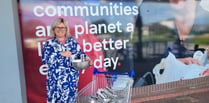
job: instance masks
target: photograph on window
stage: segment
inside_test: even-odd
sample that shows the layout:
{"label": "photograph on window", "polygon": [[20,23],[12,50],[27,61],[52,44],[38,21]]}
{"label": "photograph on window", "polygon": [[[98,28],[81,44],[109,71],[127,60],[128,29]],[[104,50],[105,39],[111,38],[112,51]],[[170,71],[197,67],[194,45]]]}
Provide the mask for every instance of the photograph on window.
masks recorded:
{"label": "photograph on window", "polygon": [[[76,102],[78,98],[92,95],[90,87],[97,85],[93,92],[100,94],[107,91],[111,97],[116,96],[111,92],[124,88],[128,85],[126,93],[131,93],[130,88],[138,88],[146,86],[173,82],[209,76],[209,54],[208,50],[209,46],[209,2],[206,0],[18,0],[18,9],[21,35],[27,95],[27,99],[29,103],[46,102],[58,102],[57,100],[64,102]],[[90,98],[93,100],[98,97]],[[124,99],[129,100],[128,96]],[[110,98],[107,99],[115,101]]]}

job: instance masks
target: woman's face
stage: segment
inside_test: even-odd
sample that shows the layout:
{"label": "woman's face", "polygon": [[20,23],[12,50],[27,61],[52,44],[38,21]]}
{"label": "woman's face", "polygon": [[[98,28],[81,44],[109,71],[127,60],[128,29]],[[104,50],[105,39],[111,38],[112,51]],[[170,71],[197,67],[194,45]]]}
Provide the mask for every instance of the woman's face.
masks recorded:
{"label": "woman's face", "polygon": [[54,28],[54,32],[55,32],[57,38],[62,38],[66,36],[67,29],[64,23],[61,23],[55,26],[57,27]]}

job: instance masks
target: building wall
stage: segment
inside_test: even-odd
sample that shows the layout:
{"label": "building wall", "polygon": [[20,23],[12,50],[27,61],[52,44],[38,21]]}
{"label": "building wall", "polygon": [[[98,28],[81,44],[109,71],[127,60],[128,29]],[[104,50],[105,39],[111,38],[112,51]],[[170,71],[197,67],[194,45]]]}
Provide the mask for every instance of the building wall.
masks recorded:
{"label": "building wall", "polygon": [[20,36],[19,24],[18,17],[17,4],[17,0],[2,0],[0,4],[1,9],[0,10],[0,30],[1,34],[0,41],[0,71],[0,98],[0,102],[5,103],[25,103],[27,102],[26,97],[25,80],[24,75],[24,70],[22,56],[22,52]]}

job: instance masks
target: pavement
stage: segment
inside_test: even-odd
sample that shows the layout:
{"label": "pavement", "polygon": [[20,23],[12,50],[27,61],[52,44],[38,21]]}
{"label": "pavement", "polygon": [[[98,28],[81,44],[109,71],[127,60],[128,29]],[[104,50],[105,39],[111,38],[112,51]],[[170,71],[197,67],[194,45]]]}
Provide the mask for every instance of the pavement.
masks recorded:
{"label": "pavement", "polygon": [[148,97],[141,98],[139,99],[140,98],[133,100],[133,102],[131,103],[209,103],[209,88],[207,89],[203,89],[192,91],[189,92],[191,93],[185,93],[185,91],[183,91],[180,93],[175,93],[163,95]]}
{"label": "pavement", "polygon": [[131,103],[209,103],[209,77],[205,77],[203,78],[199,78],[188,80],[173,82],[169,83],[152,85],[148,86],[133,88],[132,91],[132,96]]}
{"label": "pavement", "polygon": [[205,91],[203,92],[195,93],[187,95],[185,95],[174,97],[167,98],[155,100],[143,102],[140,103],[209,103],[209,91]]}

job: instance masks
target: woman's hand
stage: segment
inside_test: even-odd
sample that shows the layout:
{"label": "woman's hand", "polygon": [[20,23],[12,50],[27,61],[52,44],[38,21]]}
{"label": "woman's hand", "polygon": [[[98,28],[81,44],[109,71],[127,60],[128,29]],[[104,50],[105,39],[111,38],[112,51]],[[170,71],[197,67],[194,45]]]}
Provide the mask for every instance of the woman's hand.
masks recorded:
{"label": "woman's hand", "polygon": [[61,55],[64,57],[71,57],[72,55],[73,54],[69,51],[63,51],[65,52],[61,52]]}
{"label": "woman's hand", "polygon": [[176,59],[187,65],[193,64],[202,65],[199,61],[200,60],[195,59],[191,57],[186,57],[188,58],[180,58]]}
{"label": "woman's hand", "polygon": [[89,57],[87,55],[86,60],[89,61],[90,61],[90,66],[94,64],[93,63]]}
{"label": "woman's hand", "polygon": [[88,60],[86,61],[91,60],[87,55],[86,60]]}

